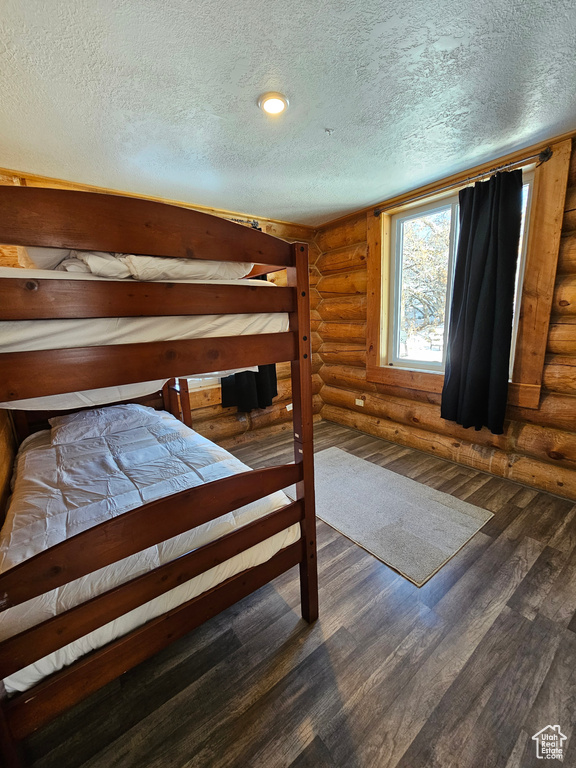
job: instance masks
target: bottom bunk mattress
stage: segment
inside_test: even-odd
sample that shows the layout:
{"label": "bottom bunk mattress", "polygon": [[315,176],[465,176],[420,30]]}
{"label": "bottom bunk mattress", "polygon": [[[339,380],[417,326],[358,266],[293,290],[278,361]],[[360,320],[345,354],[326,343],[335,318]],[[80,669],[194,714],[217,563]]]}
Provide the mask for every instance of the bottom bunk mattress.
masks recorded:
{"label": "bottom bunk mattress", "polygon": [[[83,412],[69,430],[61,430],[57,437],[55,428],[36,433],[24,441],[16,458],[11,497],[5,522],[0,534],[0,572],[86,529],[143,504],[198,485],[245,471],[249,469],[229,453],[185,426],[169,414],[138,406],[120,406],[139,410],[137,420],[117,418],[112,407],[98,410],[104,414],[103,436],[89,437],[94,422],[85,421],[94,412]],[[290,503],[282,490],[166,541],[10,609],[0,614],[0,640],[7,638],[228,533]],[[268,560],[276,553],[299,539],[301,526],[296,524],[17,672],[3,681],[8,692],[23,691],[75,660],[202,593],[238,573]]]}

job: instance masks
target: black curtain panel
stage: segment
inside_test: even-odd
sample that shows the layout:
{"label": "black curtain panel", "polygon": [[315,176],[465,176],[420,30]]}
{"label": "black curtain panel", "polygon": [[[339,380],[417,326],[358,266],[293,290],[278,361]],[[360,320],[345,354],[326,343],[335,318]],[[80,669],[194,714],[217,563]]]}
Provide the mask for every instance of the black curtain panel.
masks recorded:
{"label": "black curtain panel", "polygon": [[[221,385],[222,407],[229,407],[236,406],[239,412],[246,412],[267,407],[272,404],[273,398],[277,396],[277,380],[275,363],[258,367],[258,372],[246,371],[229,376],[221,379]],[[253,279],[267,280],[267,275],[262,275]]]}
{"label": "black curtain panel", "polygon": [[258,372],[245,371],[221,379],[222,407],[228,407],[237,406],[238,412],[249,412],[255,409],[264,408],[271,405],[273,398],[277,396],[277,387],[276,366],[272,364],[258,367]]}
{"label": "black curtain panel", "polygon": [[460,226],[449,327],[445,379],[442,395],[441,414],[443,418],[477,430],[486,425],[494,434],[502,434],[507,398],[515,284],[522,213],[522,171],[500,172],[487,181],[459,191]]}

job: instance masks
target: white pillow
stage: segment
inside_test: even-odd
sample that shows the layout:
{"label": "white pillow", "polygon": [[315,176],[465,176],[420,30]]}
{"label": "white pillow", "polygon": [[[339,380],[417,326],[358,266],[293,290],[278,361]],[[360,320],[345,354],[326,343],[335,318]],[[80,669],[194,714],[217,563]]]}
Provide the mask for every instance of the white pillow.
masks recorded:
{"label": "white pillow", "polygon": [[248,275],[253,267],[253,263],[212,261],[191,259],[115,253],[47,248],[27,247],[26,250],[35,267],[39,269],[66,271],[87,271],[100,277],[115,279],[132,278],[143,281],[214,280],[229,280],[240,279]]}
{"label": "white pillow", "polygon": [[[76,264],[79,262],[84,264],[88,272],[102,277],[122,279],[131,277],[130,270],[125,263],[125,259],[121,254],[117,254],[105,252],[95,252],[73,251],[72,253],[75,258]],[[62,266],[66,267],[66,262]]]}
{"label": "white pillow", "polygon": [[56,417],[49,420],[52,429],[51,436],[52,445],[57,445],[73,443],[81,440],[104,436],[132,429],[157,423],[160,416],[154,409],[136,404],[124,404],[88,410]]}
{"label": "white pillow", "polygon": [[34,247],[27,246],[26,250],[29,257],[32,261],[35,268],[49,270],[55,269],[64,259],[69,257],[70,253],[69,249]]}
{"label": "white pillow", "polygon": [[211,261],[181,258],[177,257],[164,257],[137,255],[128,254],[120,258],[127,267],[134,278],[145,281],[235,279],[240,279],[249,274],[253,267],[253,263]]}

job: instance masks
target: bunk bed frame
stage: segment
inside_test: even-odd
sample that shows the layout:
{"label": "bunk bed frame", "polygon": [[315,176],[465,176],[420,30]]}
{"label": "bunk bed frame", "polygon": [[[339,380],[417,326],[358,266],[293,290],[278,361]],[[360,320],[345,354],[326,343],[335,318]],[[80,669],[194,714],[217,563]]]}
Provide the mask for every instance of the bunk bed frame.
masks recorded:
{"label": "bunk bed frame", "polygon": [[[24,765],[19,741],[91,693],[295,565],[300,567],[302,617],[312,623],[318,615],[313,469],[310,322],[307,244],[289,243],[220,218],[191,210],[135,198],[53,189],[0,187],[0,243],[258,263],[287,269],[288,286],[272,289],[243,285],[148,283],[14,278],[0,279],[0,320],[289,312],[289,331],[281,333],[0,354],[0,402],[285,361],[291,361],[295,463],[246,472],[202,485],[141,506],[89,529],[25,561],[0,575],[0,610],[4,610],[195,527],[278,490],[296,484],[297,500],[281,509],[0,643],[0,755],[6,768]],[[1,682],[4,677],[297,522],[301,524],[301,538],[264,563],[243,572],[57,672],[25,692],[8,697]],[[173,384],[151,398],[173,413],[181,413]],[[42,426],[32,414],[16,417],[21,436]]]}

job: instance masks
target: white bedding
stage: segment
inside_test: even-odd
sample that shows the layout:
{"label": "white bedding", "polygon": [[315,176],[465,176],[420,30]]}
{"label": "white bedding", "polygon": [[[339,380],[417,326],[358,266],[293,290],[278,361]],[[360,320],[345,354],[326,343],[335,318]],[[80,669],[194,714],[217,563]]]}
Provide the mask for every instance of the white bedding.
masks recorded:
{"label": "white bedding", "polygon": [[20,248],[24,253],[24,261],[37,269],[56,270],[70,272],[90,273],[107,278],[134,278],[138,280],[167,281],[195,279],[199,280],[228,279],[240,279],[248,275],[254,265],[246,262],[215,261],[174,257],[151,256],[97,251],[87,251],[39,247]]}
{"label": "white bedding", "polygon": [[[288,330],[289,322],[287,313],[257,313],[251,314],[186,316],[35,320],[23,321],[0,321],[0,352],[11,352],[131,343],[283,332]],[[0,408],[37,410],[70,409],[140,397],[158,390],[166,382],[157,380],[138,384],[1,403]],[[47,270],[0,268],[0,277],[41,278],[81,280],[107,280],[91,274],[56,272]],[[256,280],[243,280],[243,284],[274,288],[274,284]],[[237,285],[238,280],[210,280],[210,285],[226,284]],[[230,371],[208,373],[209,377],[229,375]],[[182,371],[181,376],[195,376],[194,372]],[[182,282],[202,284],[202,281],[187,280]]]}
{"label": "white bedding", "polygon": [[[160,411],[157,423],[107,436],[51,447],[49,430],[34,434],[23,443],[16,461],[12,496],[5,524],[0,533],[0,572],[77,533],[130,509],[181,490],[249,469],[230,454],[186,427],[169,414]],[[285,505],[290,501],[282,490],[231,513],[0,614],[0,641],[151,569],[173,559]],[[267,540],[6,678],[4,682],[9,692],[26,690],[46,676],[168,610],[192,598],[241,571],[270,559],[275,553],[299,539],[299,525],[295,525]]]}

